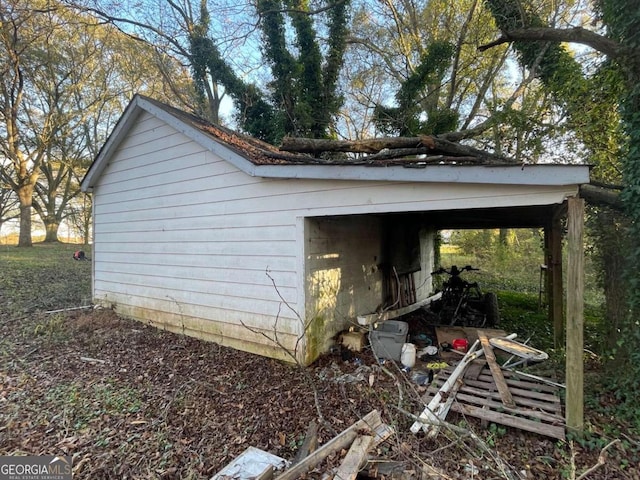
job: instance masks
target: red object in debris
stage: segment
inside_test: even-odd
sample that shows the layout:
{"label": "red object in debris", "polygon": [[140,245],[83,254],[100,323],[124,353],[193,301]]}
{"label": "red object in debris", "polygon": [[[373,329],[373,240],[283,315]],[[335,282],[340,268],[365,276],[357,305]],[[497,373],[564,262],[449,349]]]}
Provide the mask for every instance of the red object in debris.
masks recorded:
{"label": "red object in debris", "polygon": [[468,351],[469,345],[468,340],[460,338],[452,340],[452,348],[456,350],[465,353]]}

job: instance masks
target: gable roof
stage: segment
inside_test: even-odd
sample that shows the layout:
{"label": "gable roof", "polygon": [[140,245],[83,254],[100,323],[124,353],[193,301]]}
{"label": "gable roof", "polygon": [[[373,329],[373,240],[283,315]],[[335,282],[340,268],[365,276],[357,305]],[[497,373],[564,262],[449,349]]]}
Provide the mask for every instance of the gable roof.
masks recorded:
{"label": "gable roof", "polygon": [[237,167],[248,175],[268,178],[391,181],[475,183],[539,185],[577,185],[589,182],[589,167],[585,165],[538,164],[534,165],[512,164],[463,165],[426,163],[421,157],[385,162],[330,161],[316,158],[309,155],[284,152],[272,145],[221,126],[214,125],[194,115],[141,95],[136,95],[129,104],[84,177],[81,186],[83,191],[91,191],[114,153],[142,112],[146,112],[163,121],[213,153]]}

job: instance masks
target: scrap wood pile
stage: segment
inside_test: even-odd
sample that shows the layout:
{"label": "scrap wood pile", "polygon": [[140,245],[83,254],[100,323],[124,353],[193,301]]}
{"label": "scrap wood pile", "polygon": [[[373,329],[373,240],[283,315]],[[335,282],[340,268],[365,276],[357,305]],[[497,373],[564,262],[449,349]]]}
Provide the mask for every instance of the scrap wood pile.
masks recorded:
{"label": "scrap wood pile", "polygon": [[[316,438],[317,428],[314,424],[310,425],[305,441],[294,461],[290,463],[279,457],[251,447],[214,476],[211,480],[239,480],[243,479],[276,480],[294,480],[314,473],[337,480],[355,480],[359,474],[366,472],[372,479],[384,474],[387,478],[442,478],[442,473],[435,468],[425,464],[417,477],[415,470],[405,471],[403,462],[392,462],[375,459],[376,448],[395,434],[394,429],[382,421],[380,414],[376,409],[372,411],[340,433],[327,443],[316,449]],[[276,475],[275,470],[285,468]]]}
{"label": "scrap wood pile", "polygon": [[[548,379],[506,369],[498,364],[494,351],[494,347],[508,352],[523,359],[511,365],[532,360],[540,361],[548,357],[545,353],[515,341],[515,334],[504,337],[489,338],[483,330],[477,330],[478,340],[472,345],[458,364],[453,368],[446,369],[440,373],[423,397],[425,407],[411,427],[413,434],[423,430],[431,437],[436,436],[450,409],[468,416],[479,418],[484,422],[492,422],[536,433],[561,440],[565,440],[565,424],[561,409],[561,403],[558,392],[563,386]],[[489,372],[485,372],[485,366],[489,366]],[[485,361],[477,362],[483,356]],[[469,368],[475,363],[476,369]]]}
{"label": "scrap wood pile", "polygon": [[[402,412],[415,420],[409,430],[414,434],[425,432],[425,439],[434,438],[443,427],[476,440],[480,444],[484,443],[471,432],[448,423],[445,418],[451,410],[467,416],[480,418],[484,422],[497,423],[559,439],[564,439],[564,424],[560,409],[560,399],[556,393],[561,386],[540,377],[528,378],[499,366],[493,348],[516,354],[520,358],[542,358],[547,354],[515,341],[516,334],[489,338],[489,331],[477,330],[478,339],[463,355],[458,363],[441,371],[427,389],[423,397],[424,410],[418,415]],[[379,411],[375,409],[317,449],[317,425],[313,421],[307,431],[304,443],[297,452],[296,458],[291,461],[251,447],[217,474],[212,480],[268,479],[289,480],[300,478],[315,478],[343,480],[354,480],[364,473],[370,478],[393,478],[405,480],[411,479],[448,478],[445,473],[422,459],[418,468],[414,464],[386,459],[378,447],[384,442],[399,438],[394,429],[382,421]],[[497,458],[502,470],[506,472],[510,469]],[[517,478],[513,474],[504,478]]]}

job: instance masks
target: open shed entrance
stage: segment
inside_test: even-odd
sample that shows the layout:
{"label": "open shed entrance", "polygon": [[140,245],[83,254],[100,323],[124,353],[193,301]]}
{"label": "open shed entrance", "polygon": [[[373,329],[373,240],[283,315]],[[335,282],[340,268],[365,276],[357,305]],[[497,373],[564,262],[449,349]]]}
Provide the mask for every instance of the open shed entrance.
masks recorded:
{"label": "open shed entrance", "polygon": [[310,340],[316,343],[318,352],[326,351],[336,334],[352,325],[357,325],[356,318],[365,313],[406,307],[427,298],[431,294],[432,288],[430,273],[434,266],[434,251],[436,232],[421,216],[391,214],[378,215],[360,215],[305,218],[305,278],[306,318],[313,321],[315,327]]}
{"label": "open shed entrance", "polygon": [[419,303],[433,293],[431,274],[435,266],[435,241],[437,231],[466,228],[541,228],[544,232],[545,257],[549,280],[546,288],[550,320],[553,324],[556,341],[560,344],[564,329],[563,308],[562,253],[563,219],[567,219],[568,266],[567,291],[567,426],[580,430],[583,423],[583,365],[582,360],[583,338],[583,255],[582,236],[584,204],[582,200],[573,197],[563,204],[522,207],[339,216],[304,218],[304,275],[306,320],[314,326],[307,331],[308,356],[313,357],[328,349],[334,336],[355,323],[355,319],[360,315],[391,307]]}

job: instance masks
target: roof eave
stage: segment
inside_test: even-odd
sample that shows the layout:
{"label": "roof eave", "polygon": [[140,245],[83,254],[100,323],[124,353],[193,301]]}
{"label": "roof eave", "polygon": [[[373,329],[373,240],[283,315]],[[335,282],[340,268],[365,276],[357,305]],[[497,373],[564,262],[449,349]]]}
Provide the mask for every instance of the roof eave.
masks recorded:
{"label": "roof eave", "polygon": [[578,185],[589,183],[589,165],[580,165],[537,164],[533,165],[426,165],[420,168],[397,165],[385,167],[358,165],[255,165],[254,175],[267,178],[346,180],[389,181],[435,183],[497,184],[544,185]]}

